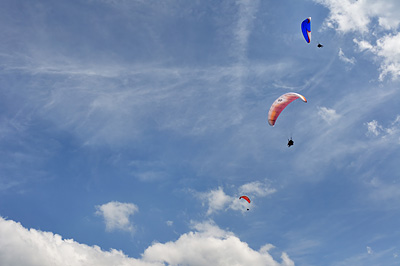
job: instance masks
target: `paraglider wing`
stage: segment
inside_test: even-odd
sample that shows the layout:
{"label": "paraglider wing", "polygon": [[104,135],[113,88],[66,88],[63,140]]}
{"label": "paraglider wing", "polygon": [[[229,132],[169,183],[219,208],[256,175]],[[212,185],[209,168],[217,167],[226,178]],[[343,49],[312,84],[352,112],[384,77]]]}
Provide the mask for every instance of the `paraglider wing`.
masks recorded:
{"label": "paraglider wing", "polygon": [[311,41],[311,17],[305,19],[301,24],[302,33],[307,43],[310,43]]}
{"label": "paraglider wing", "polygon": [[250,201],[249,197],[245,196],[241,196],[241,197],[238,198],[240,199],[244,199],[250,203],[252,202]]}
{"label": "paraglider wing", "polygon": [[281,95],[278,99],[277,98],[271,106],[268,115],[268,123],[273,127],[277,119],[280,114],[286,107],[289,104],[295,100],[299,98],[303,101],[307,102],[306,98],[298,93],[297,93],[292,92]]}

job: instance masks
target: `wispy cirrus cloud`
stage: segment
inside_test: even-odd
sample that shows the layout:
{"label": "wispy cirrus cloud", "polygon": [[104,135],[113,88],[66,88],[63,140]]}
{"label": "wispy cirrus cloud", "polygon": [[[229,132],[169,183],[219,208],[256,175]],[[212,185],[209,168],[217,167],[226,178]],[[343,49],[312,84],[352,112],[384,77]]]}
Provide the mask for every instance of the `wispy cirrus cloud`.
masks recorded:
{"label": "wispy cirrus cloud", "polygon": [[277,191],[275,188],[273,188],[268,184],[258,181],[253,181],[255,182],[248,183],[243,185],[238,188],[238,190],[240,193],[249,194],[261,197],[265,197],[274,193]]}
{"label": "wispy cirrus cloud", "polygon": [[248,0],[237,0],[236,2],[239,8],[238,11],[238,18],[236,26],[233,30],[236,38],[237,44],[235,49],[235,53],[237,54],[239,61],[243,61],[246,59],[248,46],[249,37],[251,33],[253,25],[252,25],[255,18],[255,13],[257,12],[257,8],[259,4],[258,0],[254,1]]}
{"label": "wispy cirrus cloud", "polygon": [[353,65],[354,65],[356,61],[354,57],[349,58],[345,56],[345,55],[341,48],[339,50],[339,59],[348,64]]}
{"label": "wispy cirrus cloud", "polygon": [[[373,141],[369,142],[363,141],[357,138],[349,138],[349,131],[354,130],[365,124],[365,117],[371,114],[372,110],[387,101],[392,97],[398,93],[395,89],[389,89],[377,95],[373,86],[366,90],[359,92],[348,93],[341,98],[331,107],[319,107],[313,112],[310,115],[308,126],[301,129],[308,133],[311,127],[313,131],[307,150],[302,151],[302,155],[295,160],[299,163],[298,167],[305,170],[318,168],[328,161],[332,166],[332,160],[337,159],[337,164],[342,165],[347,163],[345,158],[350,155],[359,154],[364,156],[357,156],[361,160],[366,160],[368,156],[372,156],[371,150],[379,149],[380,142]],[[321,125],[321,119],[329,122]],[[388,138],[385,143],[390,143]],[[368,108],[361,108],[364,106],[368,106]]]}
{"label": "wispy cirrus cloud", "polygon": [[379,136],[383,139],[393,136],[396,137],[400,132],[400,115],[398,115],[390,124],[388,127],[383,127],[377,120],[373,120],[364,124],[367,126],[367,135]]}
{"label": "wispy cirrus cloud", "polygon": [[[369,198],[375,202],[391,202],[391,201],[400,199],[400,185],[395,182],[396,181],[391,182],[379,177],[375,177],[370,180],[365,182],[366,186],[368,189],[369,194]],[[397,206],[394,206],[388,205],[392,208],[397,208]]]}

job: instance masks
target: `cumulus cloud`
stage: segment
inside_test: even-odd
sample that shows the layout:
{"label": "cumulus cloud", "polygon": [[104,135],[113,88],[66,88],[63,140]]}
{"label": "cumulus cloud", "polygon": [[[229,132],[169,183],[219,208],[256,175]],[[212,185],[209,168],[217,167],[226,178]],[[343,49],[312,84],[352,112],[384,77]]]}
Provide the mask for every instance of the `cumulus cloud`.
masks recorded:
{"label": "cumulus cloud", "polygon": [[[207,192],[202,192],[197,194],[199,198],[203,201],[203,205],[208,205],[207,216],[225,210],[232,210],[245,212],[249,208],[248,203],[244,200],[240,200],[238,196],[233,196],[227,195],[221,186],[216,189],[214,189]],[[245,194],[251,198],[256,197],[265,197],[272,194],[276,192],[276,188],[272,188],[268,185],[258,181],[253,182],[249,183],[243,185],[238,188],[238,192],[240,195]]]}
{"label": "cumulus cloud", "polygon": [[207,215],[210,215],[217,212],[227,208],[230,204],[231,205],[234,200],[234,198],[225,194],[222,187],[218,187],[218,189],[212,190],[208,192],[204,192],[199,194],[200,199],[201,199],[207,203],[208,205]]}
{"label": "cumulus cloud", "polygon": [[133,232],[134,228],[132,222],[130,218],[134,213],[138,211],[138,207],[134,204],[130,203],[122,203],[114,201],[101,205],[96,206],[96,214],[102,216],[106,225],[106,231],[120,230]]}
{"label": "cumulus cloud", "polygon": [[340,115],[336,113],[336,110],[327,108],[328,107],[318,107],[318,115],[324,120],[329,123],[331,123],[337,121],[340,117]]}
{"label": "cumulus cloud", "polygon": [[294,263],[285,252],[281,256],[282,263],[276,262],[268,252],[272,245],[265,245],[258,251],[251,249],[246,243],[242,241],[232,233],[221,229],[212,222],[198,223],[194,226],[197,231],[191,232],[184,234],[175,242],[161,243],[156,243],[144,251],[143,257],[144,259],[172,265],[240,265],[268,265],[272,266],[285,265],[294,265]]}
{"label": "cumulus cloud", "polygon": [[398,14],[400,10],[400,3],[396,0],[377,1],[371,0],[358,1],[348,0],[316,0],[314,1],[327,7],[330,11],[329,16],[325,22],[325,26],[335,28],[341,32],[345,33],[350,31],[364,33],[370,30],[368,26],[374,18],[377,18],[379,26],[387,30],[394,30],[400,25],[400,18]]}
{"label": "cumulus cloud", "polygon": [[384,59],[381,65],[381,73],[379,77],[382,81],[387,75],[392,74],[393,79],[397,79],[400,74],[400,33],[398,33],[393,35],[392,34],[384,36],[384,37],[378,40],[375,49],[372,50],[375,54]]}
{"label": "cumulus cloud", "polygon": [[103,251],[100,247],[81,244],[71,239],[64,239],[59,235],[49,232],[45,232],[33,229],[26,229],[19,223],[9,220],[0,217],[0,265],[9,266],[13,265],[36,266],[65,266],[69,265],[80,266],[100,266],[117,265],[126,266],[130,265],[141,266],[149,266],[164,265],[160,263],[147,262],[127,257],[123,252],[113,249],[109,251]]}
{"label": "cumulus cloud", "polygon": [[291,266],[295,264],[284,251],[281,255],[281,262],[276,261],[268,252],[273,246],[269,244],[262,246],[258,251],[250,248],[247,243],[243,242],[231,232],[223,230],[210,221],[199,223],[192,223],[193,231],[183,234],[175,242],[155,243],[145,250],[141,258],[137,259],[128,257],[121,251],[113,249],[104,252],[100,247],[81,244],[71,239],[64,239],[59,235],[48,232],[25,228],[19,223],[9,220],[0,217],[0,265],[51,266],[65,266],[69,265],[80,266],[101,266],[106,265],[139,266],[184,265],[248,265]]}
{"label": "cumulus cloud", "polygon": [[325,26],[336,28],[341,32],[358,31],[364,32],[367,31],[367,26],[370,21],[368,15],[365,10],[365,8],[362,1],[339,0],[340,1],[328,0],[319,0],[315,1],[324,5],[329,8],[330,12],[328,19],[325,22]]}
{"label": "cumulus cloud", "polygon": [[[367,0],[362,1],[342,0],[317,0],[315,1],[325,6],[330,10],[330,14],[326,20],[324,25],[328,27],[333,28],[342,33],[347,33],[351,32],[358,33],[362,33],[360,40],[354,39],[360,51],[368,50],[381,60],[380,65],[380,74],[379,79],[383,80],[386,76],[391,75],[393,79],[397,79],[400,74],[400,35],[397,31],[400,24],[400,18],[398,15],[400,11],[400,2],[396,0],[379,1]],[[353,60],[347,61],[346,57],[342,57],[339,51],[339,57],[343,60],[350,63]],[[378,20],[378,25],[372,25],[374,20]],[[371,43],[368,39],[373,39],[377,44]]]}
{"label": "cumulus cloud", "polygon": [[392,79],[397,79],[400,74],[400,33],[395,34],[389,34],[377,40],[376,45],[373,45],[368,42],[364,40],[360,40],[354,39],[354,41],[358,46],[359,51],[368,51],[375,55],[382,60],[380,68],[381,72],[379,78],[381,81],[388,75],[392,75]]}

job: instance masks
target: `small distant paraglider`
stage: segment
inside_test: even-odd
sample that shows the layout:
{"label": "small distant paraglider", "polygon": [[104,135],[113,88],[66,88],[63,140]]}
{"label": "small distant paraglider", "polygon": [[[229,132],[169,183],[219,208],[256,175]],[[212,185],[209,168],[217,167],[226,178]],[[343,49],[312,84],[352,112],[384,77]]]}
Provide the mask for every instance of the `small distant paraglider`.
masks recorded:
{"label": "small distant paraglider", "polygon": [[[248,196],[242,195],[244,196],[240,196],[239,199],[245,199],[250,205],[251,201]],[[247,211],[249,211],[249,208],[247,208]]]}
{"label": "small distant paraglider", "polygon": [[311,17],[306,18],[301,24],[301,28],[303,36],[308,44],[309,43],[311,42]]}

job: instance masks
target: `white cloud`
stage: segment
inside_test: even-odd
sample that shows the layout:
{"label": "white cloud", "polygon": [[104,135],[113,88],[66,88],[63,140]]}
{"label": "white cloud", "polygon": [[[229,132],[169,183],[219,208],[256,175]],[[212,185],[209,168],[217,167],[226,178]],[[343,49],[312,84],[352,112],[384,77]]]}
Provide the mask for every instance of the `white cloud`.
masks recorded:
{"label": "white cloud", "polygon": [[372,120],[371,122],[367,122],[366,124],[368,129],[368,133],[372,134],[376,136],[378,136],[383,130],[382,126],[380,126],[376,120]]}
{"label": "white cloud", "polygon": [[344,55],[344,53],[340,47],[339,51],[338,56],[339,54],[339,59],[348,64],[354,65],[356,60],[355,59],[354,57],[350,58],[349,58]]}
{"label": "white cloud", "polygon": [[324,120],[329,123],[331,123],[337,121],[339,118],[340,120],[340,115],[336,113],[336,110],[327,108],[328,107],[318,107],[318,115]]}
{"label": "white cloud", "polygon": [[200,193],[199,196],[200,198],[208,203],[208,208],[207,215],[210,215],[217,212],[222,210],[228,208],[228,206],[232,204],[234,200],[234,198],[225,194],[222,187],[219,187],[218,189],[207,192]]}
{"label": "white cloud", "polygon": [[45,232],[33,229],[26,229],[21,224],[10,220],[6,220],[0,217],[0,265],[9,266],[13,265],[36,266],[65,266],[69,265],[80,266],[101,266],[116,265],[127,266],[131,265],[140,266],[150,265],[155,266],[164,264],[147,262],[127,257],[123,252],[113,249],[109,251],[103,251],[100,247],[81,244],[71,239],[64,239],[59,235],[49,232]]}
{"label": "white cloud", "polygon": [[366,50],[370,50],[374,49],[372,45],[368,42],[364,40],[360,40],[360,41],[356,39],[353,39],[353,42],[357,44],[359,49],[361,52]]}
{"label": "white cloud", "polygon": [[383,139],[391,137],[396,136],[400,133],[400,115],[398,115],[393,122],[391,122],[389,127],[384,127],[377,122],[379,121],[373,120],[364,124],[367,126],[367,135],[372,135],[377,136],[381,135],[382,140]]}
{"label": "white cloud", "polygon": [[356,2],[348,0],[317,0],[316,2],[320,3],[324,5],[330,9],[330,13],[328,18],[325,22],[325,25],[329,27],[336,28],[341,32],[358,31],[364,32],[367,31],[367,26],[370,21],[368,14],[366,12],[365,7],[362,3],[366,1],[356,1]]}
{"label": "white cloud", "polygon": [[[347,33],[351,32],[358,33],[362,33],[361,40],[353,39],[360,51],[368,50],[381,59],[380,66],[380,74],[379,79],[382,80],[387,76],[391,74],[393,79],[397,79],[400,74],[400,35],[397,31],[400,24],[400,18],[398,15],[400,12],[400,2],[396,0],[377,1],[369,0],[360,1],[344,0],[317,0],[315,1],[329,8],[330,12],[329,16],[325,22],[325,26],[333,28],[342,33]],[[376,46],[369,41],[364,39],[376,39]],[[378,25],[373,25],[372,21],[377,18]],[[348,62],[352,62],[347,60],[339,54],[340,58]]]}
{"label": "white cloud", "polygon": [[258,196],[263,197],[267,196],[276,192],[276,188],[272,188],[266,184],[258,181],[256,181],[254,182],[248,183],[243,185],[239,188],[239,192],[246,194],[252,194]]}
{"label": "white cloud", "polygon": [[380,68],[381,72],[379,78],[382,81],[387,75],[391,74],[393,79],[397,79],[400,74],[400,33],[395,34],[390,34],[386,35],[379,39],[377,41],[375,46],[364,40],[358,40],[354,39],[354,42],[357,44],[360,51],[369,51],[375,55],[382,60]]}
{"label": "white cloud", "polygon": [[130,218],[134,213],[138,211],[138,207],[134,204],[130,203],[122,203],[113,201],[108,203],[101,205],[96,206],[96,214],[103,216],[106,226],[106,231],[120,230],[133,232],[134,228],[132,222]]}
{"label": "white cloud", "polygon": [[383,58],[383,62],[381,65],[381,69],[380,80],[383,80],[388,74],[392,74],[393,79],[397,79],[398,76],[400,76],[400,33],[393,35],[387,35],[377,41],[377,45],[373,51],[380,57]]}
{"label": "white cloud", "polygon": [[[218,189],[211,190],[207,192],[198,193],[199,198],[203,201],[203,205],[208,205],[207,216],[224,210],[232,210],[244,212],[250,207],[248,202],[242,199],[237,196],[230,196],[225,193],[222,187],[218,187]],[[252,201],[253,196],[264,197],[272,194],[276,192],[276,189],[272,188],[268,185],[258,181],[245,184],[239,187],[238,192],[241,195],[246,194]],[[254,206],[254,203],[251,204]]]}
{"label": "white cloud", "polygon": [[294,265],[294,263],[285,252],[281,254],[282,263],[276,262],[268,252],[271,246],[267,244],[258,251],[251,249],[247,243],[243,242],[232,233],[221,229],[211,222],[207,222],[194,225],[197,231],[184,234],[175,242],[157,243],[146,249],[142,257],[148,261],[154,261],[171,265],[239,265],[268,265],[272,266],[285,265]]}
{"label": "white cloud", "polygon": [[329,16],[325,23],[326,26],[334,28],[343,33],[353,31],[364,33],[369,31],[369,25],[373,18],[377,18],[379,26],[386,30],[394,30],[400,25],[400,18],[398,14],[400,11],[400,5],[399,1],[395,0],[376,1],[372,0],[355,1],[351,0],[315,0],[315,2],[319,3],[329,8],[330,12]]}
{"label": "white cloud", "polygon": [[193,231],[181,235],[177,241],[164,243],[155,243],[146,249],[140,259],[130,258],[121,251],[113,249],[104,252],[100,247],[81,244],[71,239],[64,239],[59,235],[32,229],[26,229],[19,223],[10,220],[6,220],[0,217],[0,265],[49,266],[65,266],[69,265],[80,266],[104,266],[108,265],[137,266],[186,265],[248,265],[291,266],[295,264],[284,251],[281,255],[281,262],[277,262],[268,252],[273,246],[269,244],[264,245],[257,251],[250,248],[247,243],[243,242],[231,232],[221,229],[211,221],[193,224]]}

